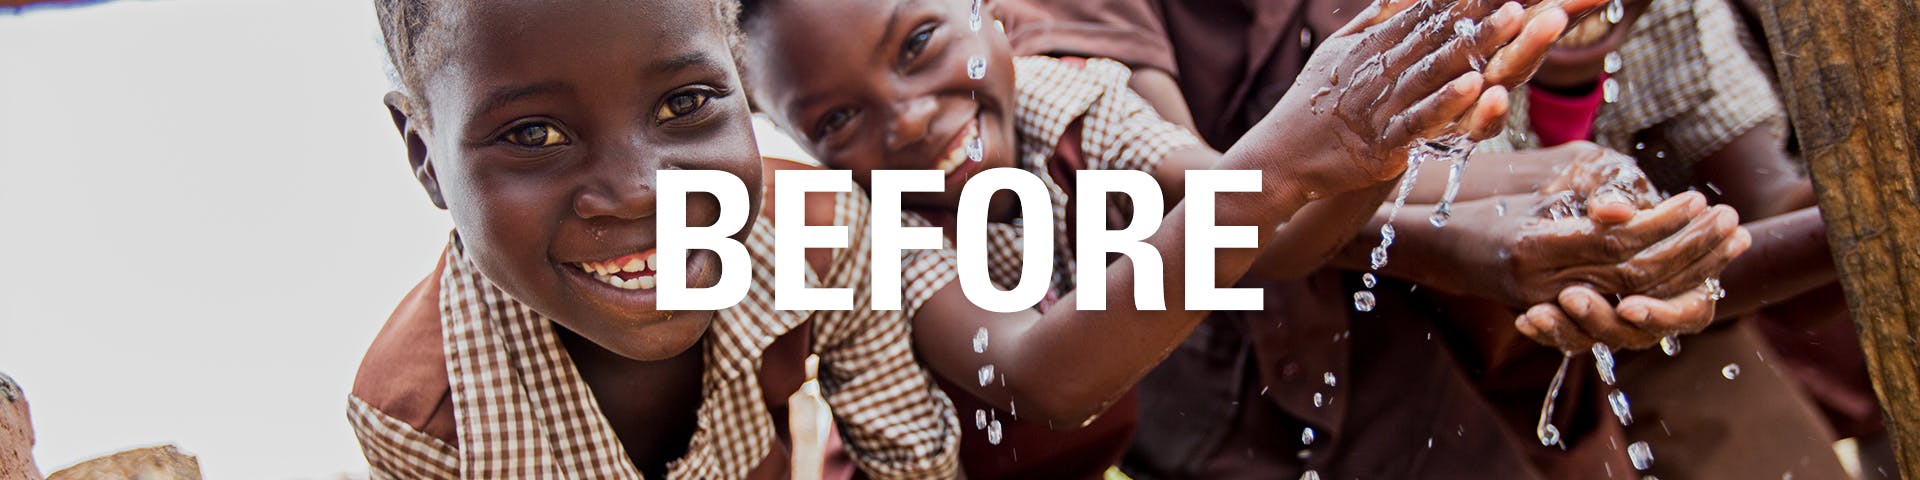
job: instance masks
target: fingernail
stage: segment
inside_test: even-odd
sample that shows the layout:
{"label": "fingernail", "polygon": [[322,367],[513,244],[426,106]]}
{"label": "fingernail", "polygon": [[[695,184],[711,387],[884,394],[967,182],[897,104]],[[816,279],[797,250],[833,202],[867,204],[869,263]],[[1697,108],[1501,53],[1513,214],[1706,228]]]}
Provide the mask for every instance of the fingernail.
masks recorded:
{"label": "fingernail", "polygon": [[1620,312],[1622,317],[1633,323],[1640,324],[1646,323],[1649,319],[1649,312],[1643,307],[1627,307]]}
{"label": "fingernail", "polygon": [[1589,299],[1579,298],[1573,300],[1569,306],[1573,311],[1574,314],[1581,316],[1587,315],[1591,307]]}

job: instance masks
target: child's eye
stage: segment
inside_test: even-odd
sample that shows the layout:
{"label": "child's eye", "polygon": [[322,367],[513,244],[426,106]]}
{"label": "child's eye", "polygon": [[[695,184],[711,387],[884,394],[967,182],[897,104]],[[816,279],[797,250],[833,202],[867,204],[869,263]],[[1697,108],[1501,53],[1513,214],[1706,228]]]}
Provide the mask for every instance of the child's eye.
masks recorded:
{"label": "child's eye", "polygon": [[910,62],[919,56],[927,47],[930,43],[934,33],[934,26],[926,25],[917,29],[907,36],[902,45],[900,58],[902,64]]}
{"label": "child's eye", "polygon": [[669,121],[698,111],[708,103],[714,96],[714,92],[702,89],[695,89],[675,93],[667,97],[656,112],[656,119],[660,121]]}
{"label": "child's eye", "polygon": [[504,134],[502,139],[519,146],[532,148],[557,146],[569,143],[567,136],[551,125],[543,123],[537,123],[517,127]]}
{"label": "child's eye", "polygon": [[849,108],[839,108],[830,111],[822,115],[814,130],[814,137],[816,140],[825,138],[830,135],[836,132],[850,122],[855,112]]}

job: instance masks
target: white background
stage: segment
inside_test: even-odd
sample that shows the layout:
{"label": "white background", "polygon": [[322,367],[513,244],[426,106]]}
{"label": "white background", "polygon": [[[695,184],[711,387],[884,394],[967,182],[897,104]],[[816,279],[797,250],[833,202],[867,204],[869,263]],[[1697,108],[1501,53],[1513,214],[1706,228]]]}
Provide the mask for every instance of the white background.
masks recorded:
{"label": "white background", "polygon": [[208,479],[319,478],[366,470],[344,415],[344,402],[360,357],[397,300],[432,267],[450,225],[413,182],[380,97],[390,87],[370,1],[188,1],[120,2],[0,17],[0,369],[23,384],[38,432],[37,456],[44,471],[128,447],[171,442],[198,456]]}

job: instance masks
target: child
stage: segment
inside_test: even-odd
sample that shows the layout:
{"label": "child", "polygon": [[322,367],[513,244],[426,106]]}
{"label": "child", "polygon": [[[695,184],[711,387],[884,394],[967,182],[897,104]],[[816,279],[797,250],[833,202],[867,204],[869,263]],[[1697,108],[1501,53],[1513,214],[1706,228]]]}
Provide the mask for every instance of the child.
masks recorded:
{"label": "child", "polygon": [[[1383,176],[1341,181],[1355,166],[1325,160],[1403,161],[1393,147],[1443,132],[1417,126],[1385,136],[1367,121],[1339,122],[1363,115],[1381,118],[1380,111],[1350,112],[1382,86],[1378,77],[1357,76],[1339,59],[1366,59],[1363,22],[1336,36],[1340,47],[1316,60],[1317,69],[1302,83],[1330,85],[1330,69],[1348,80],[1315,96],[1296,95],[1224,158],[1162,119],[1125,88],[1127,71],[1111,61],[1066,62],[1042,58],[1011,58],[1006,38],[993,27],[978,30],[966,2],[747,1],[741,20],[748,42],[744,66],[756,101],[829,167],[847,169],[864,185],[876,168],[939,169],[948,172],[948,190],[903,200],[932,218],[952,217],[963,180],[989,168],[1019,166],[1047,181],[1056,219],[1072,208],[1072,169],[1133,169],[1151,172],[1166,195],[1178,199],[1188,169],[1296,167],[1285,176],[1294,188],[1341,200],[1317,202],[1294,216],[1298,203],[1264,209],[1291,224],[1221,221],[1260,226],[1266,251],[1296,270],[1316,262],[1283,257],[1325,258],[1378,205],[1386,190]],[[982,477],[1090,475],[1111,464],[1129,434],[1130,412],[1101,421],[1092,435],[1056,435],[1044,429],[1075,425],[1098,409],[1057,418],[1047,392],[1093,391],[1101,408],[1111,403],[1192,329],[1199,312],[1179,312],[1178,321],[1154,320],[1123,303],[1099,321],[1052,320],[1070,313],[1075,262],[1070,224],[1051,225],[1057,242],[1050,298],[1063,298],[1034,329],[982,321],[958,302],[943,302],[940,293],[915,321],[916,347],[933,369],[959,385],[962,413],[992,405],[1014,412],[1042,410],[1007,429],[971,429],[962,456],[969,474]],[[1490,37],[1474,44],[1483,56],[1517,35],[1520,47],[1504,53],[1523,58],[1557,33],[1564,16],[1556,9],[1522,33],[1521,8],[1510,5],[1484,21]],[[1019,224],[1006,204],[993,205],[990,265],[1003,288],[1017,281]],[[1466,69],[1464,59],[1441,55],[1436,70],[1403,75],[1414,93]],[[1221,251],[1221,278],[1231,281],[1247,270],[1253,251]],[[1499,58],[1489,68],[1501,83],[1523,76],[1528,62]],[[1004,383],[976,387],[972,371],[983,362],[1002,365]],[[1458,122],[1473,133],[1504,106],[1495,101]],[[982,326],[992,331],[993,349],[965,351],[965,339]],[[1154,239],[1178,238],[1178,206]],[[1179,276],[1178,253],[1161,248],[1169,281]],[[1220,215],[1242,216],[1262,207],[1244,204],[1221,207]],[[1114,298],[1129,298],[1130,285],[1103,285]],[[1005,365],[1048,365],[1046,369],[1007,371]],[[1059,470],[1060,462],[1083,463],[1092,469]],[[1435,32],[1423,28],[1413,42],[1432,41]],[[1377,94],[1407,100],[1418,96],[1395,91]],[[985,154],[966,158],[969,143]],[[1014,446],[995,449],[1003,434]],[[1184,310],[1170,298],[1168,310]]]}
{"label": "child", "polygon": [[[653,289],[654,172],[668,168],[722,170],[757,186],[763,175],[728,43],[731,13],[712,2],[443,2],[393,0],[376,3],[393,62],[405,89],[385,98],[406,144],[411,167],[435,205],[450,211],[456,228],[439,266],[402,303],[370,349],[356,381],[348,412],[376,478],[660,478],[787,478],[786,398],[801,385],[807,353],[819,353],[826,392],[855,459],[874,478],[953,478],[959,427],[950,403],[913,362],[901,316],[914,312],[926,297],[907,295],[903,311],[791,312],[771,309],[770,238],[764,221],[739,233],[755,255],[755,297],[728,311],[659,311]],[[851,249],[816,265],[817,286],[854,286],[867,254]],[[944,284],[952,275],[935,251],[905,258],[911,281]],[[711,285],[716,258],[704,251],[689,257],[689,285]],[[688,218],[712,222],[719,215],[715,202],[694,200]],[[836,203],[858,212],[864,197],[850,196]],[[911,282],[908,293],[929,290]]]}

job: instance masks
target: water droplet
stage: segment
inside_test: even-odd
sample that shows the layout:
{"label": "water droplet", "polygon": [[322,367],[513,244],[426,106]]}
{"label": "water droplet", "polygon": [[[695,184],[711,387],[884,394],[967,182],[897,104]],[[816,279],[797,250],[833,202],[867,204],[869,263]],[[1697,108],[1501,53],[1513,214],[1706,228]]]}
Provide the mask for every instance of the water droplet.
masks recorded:
{"label": "water droplet", "polygon": [[1608,78],[1602,82],[1602,94],[1603,100],[1607,103],[1614,103],[1618,101],[1621,93],[1621,87],[1619,82],[1613,78]]}
{"label": "water droplet", "polygon": [[1320,476],[1316,471],[1312,470],[1306,470],[1299,479],[1302,480],[1320,480]]}
{"label": "water droplet", "polygon": [[967,60],[966,71],[967,75],[970,79],[977,80],[983,79],[986,74],[986,61],[985,57],[978,55],[974,55]]}
{"label": "water droplet", "polygon": [[1354,307],[1357,311],[1364,312],[1370,312],[1375,306],[1376,299],[1372,292],[1363,290],[1354,294]]}
{"label": "water droplet", "polygon": [[966,154],[969,160],[973,162],[980,162],[984,155],[984,147],[982,138],[975,134],[969,141],[966,148]]}
{"label": "water droplet", "polygon": [[1328,386],[1337,386],[1337,379],[1334,373],[1330,372],[1324,372],[1323,375],[1323,383]]}
{"label": "water droplet", "polygon": [[983,409],[976,409],[975,421],[976,429],[985,429],[988,424],[988,413]]}
{"label": "water droplet", "polygon": [[1002,424],[997,419],[989,422],[986,430],[989,443],[997,446],[1001,442],[1003,433]]}
{"label": "water droplet", "polygon": [[1367,288],[1372,288],[1376,285],[1377,281],[1375,276],[1370,273],[1363,273],[1361,278],[1363,285]]}
{"label": "water droplet", "polygon": [[1730,380],[1735,379],[1740,373],[1740,368],[1737,364],[1731,363],[1724,366],[1721,371],[1723,377]]}
{"label": "water droplet", "polygon": [[1713,182],[1706,182],[1705,185],[1708,189],[1712,191],[1717,195],[1724,195],[1723,191]]}
{"label": "water droplet", "polygon": [[1458,37],[1462,37],[1470,40],[1477,35],[1480,28],[1479,24],[1470,18],[1461,18],[1453,24],[1454,34]]}
{"label": "water droplet", "polygon": [[989,344],[989,332],[985,327],[981,327],[977,331],[972,340],[972,344],[973,350],[977,353],[984,353]]}
{"label": "water droplet", "polygon": [[1676,336],[1668,336],[1662,338],[1659,343],[1662,352],[1669,356],[1676,356],[1681,350],[1681,346],[1680,342]]}
{"label": "water droplet", "polygon": [[1636,142],[1635,146],[1634,147],[1635,150],[1644,150],[1646,145],[1642,142]]}
{"label": "water droplet", "polygon": [[1501,199],[1496,202],[1495,208],[1497,216],[1504,217],[1507,211],[1507,207],[1505,199]]}
{"label": "water droplet", "polygon": [[1560,444],[1560,433],[1556,427],[1550,424],[1547,424],[1537,429],[1537,434],[1543,446],[1553,446]]}
{"label": "water droplet", "polygon": [[1311,445],[1315,439],[1315,431],[1311,428],[1304,428],[1301,437],[1301,441],[1303,445]]}
{"label": "water droplet", "polygon": [[1305,49],[1311,50],[1312,38],[1311,30],[1303,29],[1300,33],[1300,40],[1301,46]]}
{"label": "water droplet", "polygon": [[1655,157],[1657,158],[1661,158],[1662,159],[1666,157],[1666,153],[1663,151],[1659,151],[1655,153]]}
{"label": "water droplet", "polygon": [[1313,394],[1313,405],[1316,407],[1323,407],[1325,404],[1324,397],[1322,393],[1317,392]]}
{"label": "water droplet", "polygon": [[1437,209],[1429,216],[1429,223],[1437,228],[1445,227],[1450,220],[1450,213],[1443,207]]}
{"label": "water droplet", "polygon": [[1612,410],[1623,426],[1631,425],[1632,417],[1628,399],[1624,393],[1618,390],[1613,390],[1607,396],[1608,402]]}
{"label": "water droplet", "polygon": [[1607,7],[1604,13],[1606,21],[1611,24],[1617,24],[1624,18],[1624,6],[1622,0],[1612,0]]}
{"label": "water droplet", "polygon": [[1371,252],[1370,259],[1372,269],[1378,270],[1386,265],[1388,260],[1388,255],[1386,246],[1376,246]]}
{"label": "water droplet", "polygon": [[1703,287],[1709,300],[1718,301],[1726,297],[1726,292],[1722,287],[1719,278],[1709,278],[1704,281]]}
{"label": "water droplet", "polygon": [[1638,441],[1628,445],[1628,453],[1634,468],[1641,471],[1645,471],[1650,469],[1654,460],[1649,445],[1644,441]]}
{"label": "water droplet", "polygon": [[1614,373],[1615,364],[1611,349],[1603,344],[1597,343],[1590,349],[1596,361],[1596,368],[1599,374],[1600,379],[1607,385],[1613,385],[1616,380]]}
{"label": "water droplet", "polygon": [[1384,224],[1381,228],[1381,232],[1383,244],[1387,245],[1391,245],[1395,239],[1396,235],[1396,232],[1394,228],[1391,224]]}
{"label": "water droplet", "polygon": [[973,0],[971,8],[971,13],[969,19],[969,26],[971,30],[976,32],[980,30],[982,23],[982,0]]}
{"label": "water droplet", "polygon": [[1623,60],[1621,54],[1617,51],[1611,51],[1604,57],[1603,64],[1604,73],[1611,74],[1617,73],[1623,65]]}
{"label": "water droplet", "polygon": [[1427,440],[1426,446],[1430,449],[1433,448],[1434,442],[1434,438],[1430,436]]}
{"label": "water droplet", "polygon": [[980,386],[985,386],[992,382],[995,374],[993,365],[989,364],[980,368],[978,372],[978,378]]}

